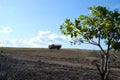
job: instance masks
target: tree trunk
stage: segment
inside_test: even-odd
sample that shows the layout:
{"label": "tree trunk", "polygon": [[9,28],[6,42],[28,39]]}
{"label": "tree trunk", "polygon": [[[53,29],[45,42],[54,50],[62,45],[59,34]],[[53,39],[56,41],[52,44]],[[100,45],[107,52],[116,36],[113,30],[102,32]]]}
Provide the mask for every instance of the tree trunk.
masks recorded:
{"label": "tree trunk", "polygon": [[101,77],[101,80],[108,80],[108,78],[110,71],[110,64],[109,55],[108,54],[106,55],[101,55],[102,59],[101,57],[101,63],[100,67],[97,63],[96,65]]}

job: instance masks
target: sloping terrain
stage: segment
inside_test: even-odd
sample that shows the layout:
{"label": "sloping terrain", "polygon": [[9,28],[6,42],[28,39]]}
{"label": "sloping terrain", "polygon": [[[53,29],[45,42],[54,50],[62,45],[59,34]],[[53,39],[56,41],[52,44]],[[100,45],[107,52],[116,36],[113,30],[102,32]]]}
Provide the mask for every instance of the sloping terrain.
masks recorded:
{"label": "sloping terrain", "polygon": [[[93,50],[86,50],[72,49],[68,49],[54,50],[56,49],[51,50],[42,48],[38,49],[34,48],[4,48],[3,50],[2,48],[2,53],[0,55],[0,80],[99,80],[98,70],[97,72],[96,67],[94,64],[94,63],[99,62],[99,58],[98,51]],[[120,63],[119,61],[115,61],[117,62],[114,62],[114,68],[111,68],[110,80],[120,80]]]}

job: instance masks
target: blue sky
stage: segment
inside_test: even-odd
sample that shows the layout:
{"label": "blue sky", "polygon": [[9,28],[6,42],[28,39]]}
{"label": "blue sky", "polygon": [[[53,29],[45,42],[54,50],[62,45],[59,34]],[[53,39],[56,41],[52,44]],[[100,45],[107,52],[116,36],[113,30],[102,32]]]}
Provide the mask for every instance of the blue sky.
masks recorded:
{"label": "blue sky", "polygon": [[76,18],[81,14],[89,14],[89,12],[87,8],[92,6],[97,5],[105,6],[112,10],[116,9],[116,7],[119,11],[120,7],[120,0],[0,0],[0,46],[7,47],[48,47],[49,44],[53,43],[57,44],[61,44],[64,48],[72,48],[91,49],[98,49],[98,48],[91,45],[84,44],[79,46],[77,45],[71,45],[68,40],[70,39],[70,38],[63,36],[60,32],[59,28],[61,24],[63,24],[65,19],[68,18],[72,19]]}

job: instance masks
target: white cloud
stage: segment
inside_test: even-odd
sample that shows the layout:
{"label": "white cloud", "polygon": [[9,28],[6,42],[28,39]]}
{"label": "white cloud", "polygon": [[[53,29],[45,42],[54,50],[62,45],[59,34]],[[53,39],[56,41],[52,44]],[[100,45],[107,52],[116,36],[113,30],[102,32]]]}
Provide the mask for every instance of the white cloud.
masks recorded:
{"label": "white cloud", "polygon": [[0,45],[10,47],[14,47],[12,46],[17,47],[46,47],[50,44],[54,43],[57,44],[61,44],[66,41],[68,42],[69,38],[65,37],[66,36],[56,34],[51,32],[52,31],[40,31],[39,30],[38,35],[35,36],[28,39],[29,40],[23,39],[8,39],[10,40],[6,39],[0,41]]}
{"label": "white cloud", "polygon": [[56,34],[51,34],[47,37],[51,40],[54,40],[60,37]]}
{"label": "white cloud", "polygon": [[38,35],[34,37],[29,39],[27,44],[31,46],[38,47],[44,46],[42,47],[48,46],[48,44],[54,43],[59,44],[63,43],[62,42],[67,40],[68,39],[60,35],[52,33],[51,31],[39,31]]}
{"label": "white cloud", "polygon": [[12,30],[10,27],[6,26],[7,27],[4,27],[0,29],[0,33],[4,33],[7,34],[13,31]]}
{"label": "white cloud", "polygon": [[39,31],[39,35],[41,36],[52,33],[49,31]]}

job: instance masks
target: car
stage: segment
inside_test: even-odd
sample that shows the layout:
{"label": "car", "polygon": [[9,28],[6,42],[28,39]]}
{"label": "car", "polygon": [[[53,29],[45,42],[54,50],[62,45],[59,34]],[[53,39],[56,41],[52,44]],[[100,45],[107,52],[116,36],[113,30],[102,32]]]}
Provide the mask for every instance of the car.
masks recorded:
{"label": "car", "polygon": [[50,49],[55,49],[59,50],[62,46],[60,45],[54,44],[52,44],[47,47]]}

